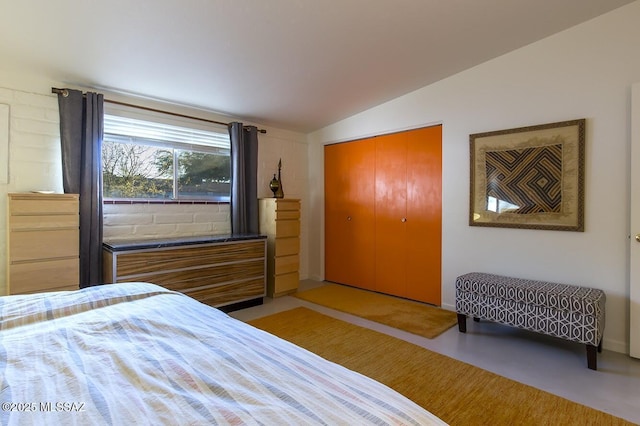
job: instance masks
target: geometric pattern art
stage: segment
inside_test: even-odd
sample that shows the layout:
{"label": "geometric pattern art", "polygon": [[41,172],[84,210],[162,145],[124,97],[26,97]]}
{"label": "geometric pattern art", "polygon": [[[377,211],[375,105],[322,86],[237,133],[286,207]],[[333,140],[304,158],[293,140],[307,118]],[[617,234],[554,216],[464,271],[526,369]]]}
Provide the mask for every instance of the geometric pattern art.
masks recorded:
{"label": "geometric pattern art", "polygon": [[605,322],[605,308],[606,296],[602,290],[572,285],[530,280],[476,272],[459,276],[456,280],[456,312],[476,318],[497,322],[507,325],[545,334],[588,345],[598,346],[602,338]]}
{"label": "geometric pattern art", "polygon": [[495,198],[503,208],[493,211],[522,214],[543,213],[560,213],[562,201],[562,144],[510,150],[487,151],[485,155],[486,161],[486,196]]}

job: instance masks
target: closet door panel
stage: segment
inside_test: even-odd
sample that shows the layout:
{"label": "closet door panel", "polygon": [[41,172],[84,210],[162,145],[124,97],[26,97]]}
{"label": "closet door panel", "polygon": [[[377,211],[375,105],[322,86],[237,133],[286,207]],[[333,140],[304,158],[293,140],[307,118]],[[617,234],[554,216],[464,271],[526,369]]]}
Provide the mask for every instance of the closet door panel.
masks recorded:
{"label": "closet door panel", "polygon": [[347,262],[348,248],[345,241],[348,230],[347,224],[345,219],[348,215],[347,210],[347,194],[339,190],[347,185],[348,158],[344,155],[345,149],[340,145],[327,145],[324,150],[325,173],[325,276],[327,280],[344,283],[348,278]]}
{"label": "closet door panel", "polygon": [[405,296],[406,290],[406,254],[407,248],[405,243],[406,235],[406,180],[407,176],[406,157],[407,135],[403,133],[380,136],[376,138],[376,173],[375,178],[376,186],[375,251],[376,291],[399,296]]}
{"label": "closet door panel", "polygon": [[406,297],[436,305],[441,305],[441,275],[442,181],[441,148],[442,126],[436,126],[412,131],[407,134],[407,211],[406,252],[408,268],[407,273],[407,290]]}
{"label": "closet door panel", "polygon": [[359,141],[325,146],[325,276],[327,280],[369,289],[373,289],[374,283],[374,177],[375,153],[372,140],[367,139]]}
{"label": "closet door panel", "polygon": [[349,216],[347,220],[349,228],[349,236],[350,242],[349,247],[351,251],[349,256],[351,276],[348,284],[372,290],[375,282],[374,253],[375,236],[373,232],[375,221],[374,209],[375,195],[375,186],[374,182],[375,170],[375,153],[372,140],[366,139],[348,145],[348,156],[351,160],[349,177],[348,194]]}

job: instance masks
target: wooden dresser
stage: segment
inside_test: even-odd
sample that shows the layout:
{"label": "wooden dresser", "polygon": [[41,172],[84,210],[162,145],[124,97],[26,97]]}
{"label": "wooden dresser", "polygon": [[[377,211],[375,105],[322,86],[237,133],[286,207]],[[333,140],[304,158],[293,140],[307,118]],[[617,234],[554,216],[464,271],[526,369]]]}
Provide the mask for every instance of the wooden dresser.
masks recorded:
{"label": "wooden dresser", "polygon": [[299,257],[300,235],[300,200],[296,199],[272,198],[259,199],[260,232],[268,237],[267,250],[267,294],[271,297],[276,297],[295,292],[299,285]]}
{"label": "wooden dresser", "polygon": [[79,196],[75,194],[12,193],[8,195],[8,257],[7,278],[8,294],[21,294],[63,290],[78,290],[79,283]]}
{"label": "wooden dresser", "polygon": [[105,283],[148,282],[160,285],[169,289],[182,292],[204,303],[227,310],[261,304],[265,295],[266,253],[266,237],[258,235],[214,235],[214,236],[132,241],[112,241],[103,243],[103,277]]}

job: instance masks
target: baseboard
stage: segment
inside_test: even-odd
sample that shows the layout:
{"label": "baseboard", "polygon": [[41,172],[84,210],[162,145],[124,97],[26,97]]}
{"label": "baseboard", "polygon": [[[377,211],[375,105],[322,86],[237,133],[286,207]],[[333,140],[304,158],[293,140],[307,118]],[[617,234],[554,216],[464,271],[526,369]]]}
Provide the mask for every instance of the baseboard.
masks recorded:
{"label": "baseboard", "polygon": [[454,305],[443,303],[441,306],[441,308],[446,310],[455,312],[455,305]]}
{"label": "baseboard", "polygon": [[629,345],[625,342],[617,340],[606,339],[606,332],[603,341],[603,349],[624,354],[629,354]]}

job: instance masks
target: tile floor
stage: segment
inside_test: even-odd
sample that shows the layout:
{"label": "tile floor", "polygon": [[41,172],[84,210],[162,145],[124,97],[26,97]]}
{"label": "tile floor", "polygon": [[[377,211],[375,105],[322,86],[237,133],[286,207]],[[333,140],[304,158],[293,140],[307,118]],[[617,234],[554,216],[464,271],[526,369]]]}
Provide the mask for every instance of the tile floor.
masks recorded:
{"label": "tile floor", "polygon": [[[245,321],[301,306],[307,307],[330,316],[391,335],[431,350],[474,365],[515,380],[614,415],[640,425],[640,359],[631,358],[627,355],[605,350],[598,355],[598,371],[589,370],[586,366],[585,346],[492,323],[467,320],[467,334],[459,333],[456,325],[434,339],[427,339],[289,296],[285,296],[276,299],[266,298],[263,305],[233,312],[232,317]],[[301,282],[301,290],[312,288],[324,283],[306,280]]]}

